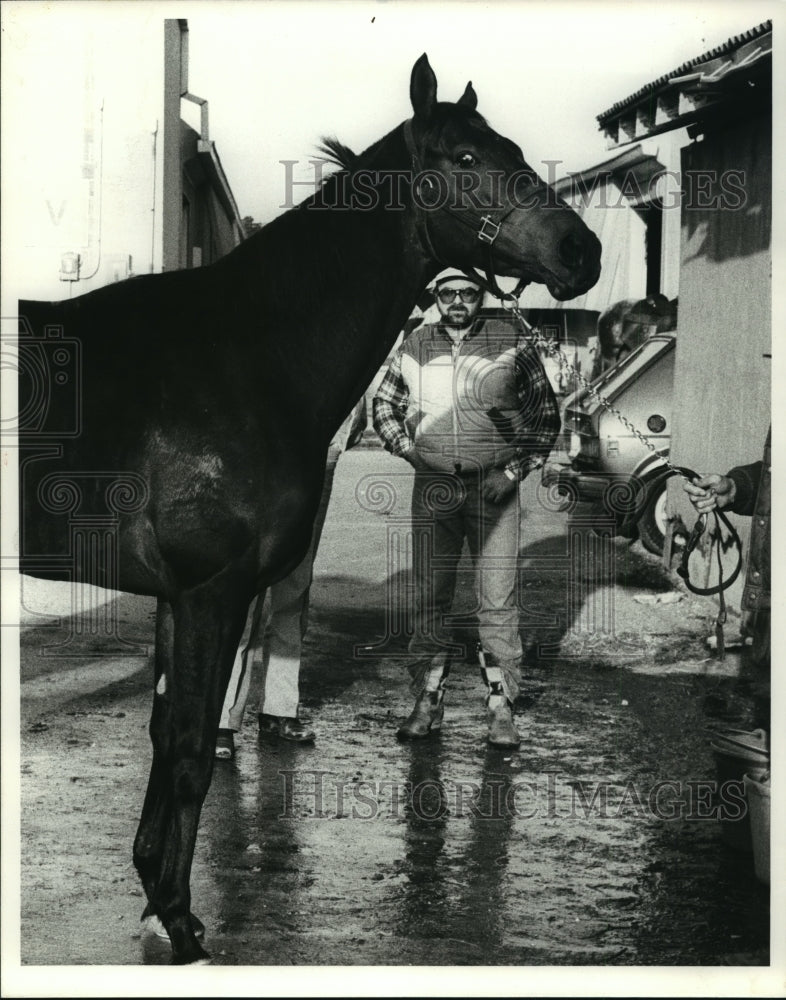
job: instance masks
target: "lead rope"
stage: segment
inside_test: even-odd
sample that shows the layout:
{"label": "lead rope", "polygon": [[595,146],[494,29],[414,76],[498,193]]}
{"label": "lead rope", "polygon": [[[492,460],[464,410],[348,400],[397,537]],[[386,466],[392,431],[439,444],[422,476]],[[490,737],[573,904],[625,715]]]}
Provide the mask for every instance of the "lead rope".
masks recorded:
{"label": "lead rope", "polygon": [[[724,592],[737,578],[740,572],[742,563],[741,552],[741,543],[738,533],[723,511],[716,509],[711,512],[715,519],[715,530],[713,537],[716,541],[716,555],[718,567],[718,586],[703,588],[696,587],[690,580],[688,560],[705,529],[708,515],[702,513],[696,522],[683,552],[680,566],[676,569],[690,591],[703,597],[718,594],[719,610],[715,624],[716,645],[719,659],[723,660],[725,656],[725,640],[723,628],[727,620],[727,611]],[[737,559],[735,567],[730,577],[724,581],[721,554],[723,543],[721,521],[725,526],[728,533],[727,537],[737,549]]]}
{"label": "lead rope", "polygon": [[[719,585],[718,589],[719,609],[715,624],[716,646],[718,659],[722,662],[725,658],[725,643],[724,626],[727,619],[727,615],[724,591],[724,587]],[[718,565],[719,580],[719,584],[723,582],[723,571],[721,559],[721,542],[719,533],[717,537],[716,553]],[[719,524],[717,516],[716,517],[716,527]],[[729,581],[726,586],[731,586]],[[737,571],[739,571],[739,563]]]}
{"label": "lead rope", "polygon": [[[683,552],[681,563],[677,571],[690,591],[701,596],[719,595],[719,610],[715,623],[716,648],[719,661],[725,659],[725,641],[723,627],[728,619],[724,592],[736,579],[740,572],[742,559],[741,544],[737,531],[723,512],[715,508],[714,513],[716,530],[712,536],[715,540],[718,569],[718,585],[701,589],[690,581],[688,561],[707,525],[707,514],[699,515]],[[658,456],[667,468],[687,481],[698,476],[693,470],[679,468],[659,452],[650,440],[642,433],[604,396],[570,362],[553,338],[546,339],[538,328],[531,326],[524,317],[518,305],[518,297],[515,292],[499,294],[486,284],[485,288],[504,302],[508,302],[510,309],[526,335],[536,347],[544,349],[551,358],[556,359],[567,375],[581,384],[586,391],[608,412],[613,415],[654,455]],[[721,522],[726,526],[728,537],[737,548],[737,563],[730,577],[724,581],[721,554],[722,541]]]}

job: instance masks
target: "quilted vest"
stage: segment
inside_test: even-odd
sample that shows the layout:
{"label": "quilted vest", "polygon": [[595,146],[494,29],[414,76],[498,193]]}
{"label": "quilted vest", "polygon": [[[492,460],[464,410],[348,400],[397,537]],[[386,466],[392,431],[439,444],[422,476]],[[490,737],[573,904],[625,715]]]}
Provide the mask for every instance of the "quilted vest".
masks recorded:
{"label": "quilted vest", "polygon": [[502,465],[515,455],[514,440],[518,439],[525,426],[518,397],[516,367],[518,332],[513,325],[499,320],[487,320],[478,322],[457,345],[439,325],[427,324],[414,331],[402,348],[401,373],[410,391],[406,424],[417,452],[433,469],[467,473]]}

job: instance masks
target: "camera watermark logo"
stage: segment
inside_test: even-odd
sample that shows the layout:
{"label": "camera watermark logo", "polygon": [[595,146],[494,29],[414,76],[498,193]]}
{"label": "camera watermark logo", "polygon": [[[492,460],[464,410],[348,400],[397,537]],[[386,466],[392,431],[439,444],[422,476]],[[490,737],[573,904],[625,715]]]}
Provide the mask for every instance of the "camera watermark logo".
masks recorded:
{"label": "camera watermark logo", "polygon": [[[42,647],[42,655],[100,656],[89,639],[108,640],[128,655],[147,655],[147,647],[121,637],[117,601],[97,589],[120,591],[120,518],[142,509],[148,501],[148,485],[143,477],[131,471],[69,468],[66,456],[70,447],[76,446],[83,432],[83,353],[80,339],[68,336],[64,326],[50,323],[33,313],[3,320],[2,343],[3,379],[16,381],[17,406],[4,409],[2,427],[4,447],[18,449],[19,499],[20,518],[18,552],[21,573],[78,584],[71,588],[71,610],[60,622],[68,628],[64,640]],[[36,614],[35,609],[25,605],[24,592],[21,600],[27,611]]]}
{"label": "camera watermark logo", "polygon": [[18,403],[16,413],[2,416],[2,437],[17,439],[21,445],[79,437],[82,428],[82,345],[78,339],[66,336],[62,325],[45,325],[40,333],[35,333],[25,316],[18,319],[18,333],[8,333],[12,320],[3,320],[2,350],[3,378],[17,378]]}
{"label": "camera watermark logo", "polygon": [[[366,474],[356,483],[355,496],[360,509],[385,517],[386,593],[384,634],[374,643],[354,646],[354,658],[400,657],[403,643],[416,639],[418,648],[427,646],[464,656],[475,646],[480,603],[459,613],[448,609],[441,595],[452,589],[446,580],[457,573],[457,554],[440,550],[438,520],[459,508],[466,498],[466,486],[461,477],[446,472],[425,476],[414,508],[409,503],[413,473],[403,470],[399,473]],[[515,581],[515,607],[519,630],[550,635],[560,628],[565,633],[558,643],[544,637],[537,650],[538,657],[583,657],[585,647],[595,642],[598,636],[615,636],[615,587],[617,551],[613,539],[613,518],[596,514],[572,516],[561,548],[521,556],[519,545],[512,554],[478,554],[473,566],[476,597],[492,576],[505,572]],[[565,581],[564,622],[557,614],[547,613],[525,584],[534,576]],[[537,494],[546,509],[559,509],[560,498],[549,507],[549,494]],[[507,619],[499,624],[500,632],[510,631]],[[495,629],[494,622],[486,621],[486,629]]]}

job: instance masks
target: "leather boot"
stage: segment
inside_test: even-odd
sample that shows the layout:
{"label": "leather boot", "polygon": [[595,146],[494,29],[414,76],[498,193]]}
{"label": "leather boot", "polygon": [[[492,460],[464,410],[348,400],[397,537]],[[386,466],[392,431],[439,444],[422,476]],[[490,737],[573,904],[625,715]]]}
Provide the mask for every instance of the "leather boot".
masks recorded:
{"label": "leather boot", "polygon": [[488,691],[486,699],[488,728],[488,740],[491,745],[502,747],[519,747],[521,738],[513,722],[512,700],[509,696],[503,671],[479,645],[478,654],[482,676]]}
{"label": "leather boot", "polygon": [[424,691],[418,698],[412,711],[406,720],[397,731],[400,739],[412,739],[423,738],[440,729],[444,711],[442,703],[442,693],[437,691]]}
{"label": "leather boot", "polygon": [[308,728],[296,717],[281,717],[259,712],[258,717],[260,737],[297,743],[313,743],[315,739],[315,732]]}
{"label": "leather boot", "polygon": [[491,694],[487,697],[488,715],[488,740],[491,745],[503,747],[518,747],[522,740],[513,722],[511,704],[504,695],[495,695]]}
{"label": "leather boot", "polygon": [[441,658],[430,665],[425,674],[423,689],[419,695],[411,713],[398,730],[397,736],[401,739],[417,739],[427,737],[430,733],[439,731],[442,722],[444,711],[443,701],[447,679],[451,666],[447,659]]}

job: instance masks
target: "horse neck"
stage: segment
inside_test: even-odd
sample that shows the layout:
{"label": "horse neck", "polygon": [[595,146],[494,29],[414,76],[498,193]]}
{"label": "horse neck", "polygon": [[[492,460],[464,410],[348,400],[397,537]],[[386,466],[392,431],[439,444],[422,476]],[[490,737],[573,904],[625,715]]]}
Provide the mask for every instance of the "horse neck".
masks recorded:
{"label": "horse neck", "polygon": [[416,238],[412,213],[383,206],[367,211],[351,208],[313,210],[302,205],[280,216],[240,248],[254,251],[247,255],[260,280],[255,283],[263,316],[273,316],[273,327],[264,336],[282,337],[287,350],[275,350],[275,376],[297,406],[312,415],[314,427],[332,434],[346,413],[370,384],[404,325],[422,289],[439,267],[425,257]]}

